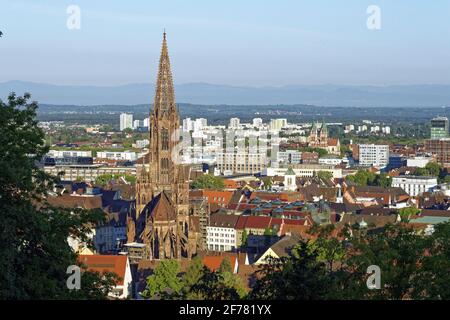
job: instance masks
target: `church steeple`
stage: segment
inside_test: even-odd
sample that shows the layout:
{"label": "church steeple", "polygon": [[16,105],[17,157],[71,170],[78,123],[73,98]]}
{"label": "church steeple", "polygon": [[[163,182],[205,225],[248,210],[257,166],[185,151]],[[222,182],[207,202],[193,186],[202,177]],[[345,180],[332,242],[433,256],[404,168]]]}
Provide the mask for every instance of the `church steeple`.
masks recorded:
{"label": "church steeple", "polygon": [[164,31],[156,85],[153,109],[150,114],[149,135],[149,153],[142,158],[137,165],[136,198],[136,212],[137,220],[135,233],[131,232],[134,226],[129,227],[129,241],[133,242],[135,238],[147,245],[148,259],[159,259],[189,257],[193,245],[189,237],[189,168],[182,165],[178,160],[180,135],[179,133],[180,121],[178,112],[176,108],[171,69],[167,45],[166,33]]}
{"label": "church steeple", "polygon": [[164,31],[163,35],[163,39],[161,52],[160,56],[158,72],[156,84],[153,114],[158,117],[166,115],[172,112],[176,112],[173,83],[170,62],[167,45],[166,32]]}

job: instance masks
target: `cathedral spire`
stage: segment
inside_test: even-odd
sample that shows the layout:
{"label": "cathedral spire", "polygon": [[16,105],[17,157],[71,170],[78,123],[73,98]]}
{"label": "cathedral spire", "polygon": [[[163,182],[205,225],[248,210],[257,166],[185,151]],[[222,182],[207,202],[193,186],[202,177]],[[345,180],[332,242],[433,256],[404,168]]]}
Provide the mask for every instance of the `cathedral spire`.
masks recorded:
{"label": "cathedral spire", "polygon": [[153,111],[156,116],[159,116],[167,114],[170,112],[176,111],[175,105],[174,90],[171,69],[169,57],[165,30],[164,29],[162,46],[160,58],[157,78],[156,85],[156,90],[154,104],[154,109]]}

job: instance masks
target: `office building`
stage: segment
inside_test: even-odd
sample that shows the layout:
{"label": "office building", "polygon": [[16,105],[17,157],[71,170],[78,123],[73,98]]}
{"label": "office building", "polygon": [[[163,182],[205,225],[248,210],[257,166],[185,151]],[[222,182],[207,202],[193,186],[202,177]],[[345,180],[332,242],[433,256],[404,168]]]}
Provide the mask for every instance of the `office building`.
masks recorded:
{"label": "office building", "polygon": [[449,127],[448,118],[446,117],[436,117],[431,120],[430,139],[435,139],[448,138],[449,136],[448,131],[449,133]]}

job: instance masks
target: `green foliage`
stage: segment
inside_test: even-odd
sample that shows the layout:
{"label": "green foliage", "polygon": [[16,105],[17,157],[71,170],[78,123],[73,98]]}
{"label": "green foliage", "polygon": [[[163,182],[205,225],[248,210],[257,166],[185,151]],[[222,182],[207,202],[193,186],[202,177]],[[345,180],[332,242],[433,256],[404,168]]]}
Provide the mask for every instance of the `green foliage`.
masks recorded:
{"label": "green foliage", "polygon": [[440,184],[441,183],[449,183],[450,181],[450,176],[445,168],[442,167],[438,164],[433,162],[429,162],[424,168],[417,168],[414,174],[418,176],[430,176],[437,177]]}
{"label": "green foliage", "polygon": [[223,179],[220,177],[215,176],[210,174],[204,174],[191,183],[191,188],[194,189],[206,189],[223,190],[225,186]]}
{"label": "green foliage", "polygon": [[159,297],[163,298],[171,296],[176,296],[181,292],[183,284],[181,279],[179,275],[180,266],[178,260],[162,260],[154,270],[152,275],[150,275],[147,279],[146,289],[142,293],[143,298],[152,298]]}
{"label": "green foliage", "polygon": [[228,258],[224,258],[221,263],[219,267],[219,272],[223,274],[228,272],[232,273],[232,268],[230,260]]}
{"label": "green foliage", "polygon": [[264,177],[261,179],[264,185],[263,184],[263,188],[267,190],[271,189],[273,183],[271,177]]}
{"label": "green foliage", "polygon": [[99,222],[103,217],[100,213],[75,208],[71,209],[53,208],[46,202],[47,190],[51,189],[56,180],[39,169],[36,164],[48,151],[44,141],[44,134],[37,124],[36,118],[37,102],[27,103],[31,95],[25,94],[22,98],[11,93],[7,103],[0,101],[0,169],[0,211],[2,216],[0,220],[0,299],[86,299],[105,298],[115,280],[106,274],[104,279],[92,272],[84,271],[81,281],[82,285],[81,290],[68,290],[66,284],[67,276],[66,271],[69,266],[77,264],[77,257],[66,241],[69,236],[76,236],[82,241],[88,241],[89,225]]}
{"label": "green foliage", "polygon": [[373,186],[390,187],[393,179],[386,174],[384,173],[378,175],[369,171],[365,170],[358,170],[356,174],[352,175],[349,175],[346,177],[347,181],[350,181],[355,183],[360,186]]}
{"label": "green foliage", "polygon": [[377,174],[374,183],[375,186],[378,186],[386,188],[386,187],[390,187],[392,182],[392,178],[385,173],[382,173],[378,175]]}
{"label": "green foliage", "polygon": [[248,233],[246,229],[244,229],[242,233],[241,246],[245,247],[246,246],[247,246],[248,237]]}
{"label": "green foliage", "polygon": [[340,147],[340,153],[341,157],[348,156],[346,155],[351,156],[352,156],[352,149],[347,145],[342,144]]}
{"label": "green foliage", "polygon": [[229,259],[224,259],[217,271],[213,272],[203,265],[201,258],[195,257],[190,263],[185,273],[182,276],[179,272],[180,264],[175,260],[164,260],[154,269],[154,273],[147,278],[147,284],[146,288],[142,294],[144,298],[182,299],[205,300],[225,300],[242,298],[247,294],[241,279],[236,275],[232,273],[231,264]]}
{"label": "green foliage", "polygon": [[199,281],[203,274],[203,264],[201,259],[197,256],[191,260],[191,262],[182,278],[183,288],[183,294],[188,295],[191,289],[191,287],[195,285]]}
{"label": "green foliage", "polygon": [[414,207],[405,207],[398,210],[402,222],[408,222],[411,217],[412,216],[416,215],[421,212],[420,211],[420,210]]}
{"label": "green foliage", "polygon": [[320,148],[306,147],[303,147],[298,149],[298,150],[304,152],[314,152],[318,153],[319,157],[322,157],[328,154],[328,151],[325,149]]}
{"label": "green foliage", "polygon": [[312,248],[305,242],[300,242],[297,246],[293,248],[290,256],[277,259],[269,259],[269,263],[263,266],[258,272],[259,276],[250,294],[250,298],[261,300],[302,300],[323,299],[328,297],[328,293],[332,290],[332,284],[327,276],[325,263],[319,261],[318,257],[319,253],[316,248]]}
{"label": "green foliage", "polygon": [[264,231],[264,236],[273,236],[277,234],[276,230],[273,229],[268,227],[268,229],[267,227]]}
{"label": "green foliage", "polygon": [[234,287],[235,283],[234,284],[235,280],[227,275],[217,272],[210,271],[207,267],[203,268],[202,276],[196,284],[192,286],[190,296],[192,299],[203,300],[235,300],[240,298],[238,290]]}
{"label": "green foliage", "polygon": [[317,174],[318,177],[323,180],[329,180],[333,179],[333,174],[331,172],[327,171],[319,171]]}
{"label": "green foliage", "polygon": [[[258,299],[374,299],[379,300],[424,299],[450,299],[450,289],[448,285],[450,278],[450,222],[436,224],[434,234],[426,236],[419,234],[412,229],[401,225],[388,225],[378,232],[368,233],[353,229],[351,238],[347,229],[341,234],[349,240],[345,243],[331,237],[332,227],[313,227],[311,232],[319,236],[313,241],[302,241],[293,248],[289,256],[278,259],[273,259],[259,271],[259,277],[249,296]],[[379,266],[381,271],[381,289],[371,290],[367,288],[367,268],[372,265]]]}

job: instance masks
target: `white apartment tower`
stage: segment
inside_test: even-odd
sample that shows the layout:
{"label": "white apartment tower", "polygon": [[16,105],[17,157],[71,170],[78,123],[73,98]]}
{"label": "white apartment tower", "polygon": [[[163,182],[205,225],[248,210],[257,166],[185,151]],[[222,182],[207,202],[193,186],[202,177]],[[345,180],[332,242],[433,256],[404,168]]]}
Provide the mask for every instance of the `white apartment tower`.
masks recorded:
{"label": "white apartment tower", "polygon": [[120,131],[122,131],[126,129],[127,128],[133,129],[133,115],[131,114],[123,113],[121,114],[120,115]]}
{"label": "white apartment tower", "polygon": [[381,168],[386,167],[389,161],[389,146],[387,145],[363,144],[359,145],[359,164],[362,166],[373,166]]}

